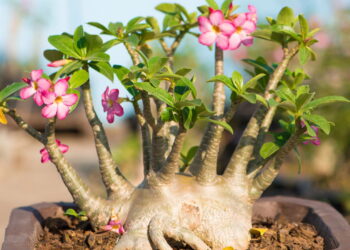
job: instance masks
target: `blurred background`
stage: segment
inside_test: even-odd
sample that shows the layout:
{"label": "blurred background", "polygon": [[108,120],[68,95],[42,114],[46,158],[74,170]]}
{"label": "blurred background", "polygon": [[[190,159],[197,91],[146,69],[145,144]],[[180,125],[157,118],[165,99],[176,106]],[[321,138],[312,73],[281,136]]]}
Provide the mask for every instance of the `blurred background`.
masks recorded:
{"label": "blurred background", "polygon": [[[63,0],[57,1],[35,0],[0,0],[0,88],[15,81],[19,81],[32,70],[42,68],[49,74],[53,70],[46,67],[47,62],[42,55],[42,51],[51,47],[47,41],[49,35],[65,32],[72,33],[78,25],[93,21],[104,23],[120,21],[125,22],[136,16],[154,16],[161,19],[163,15],[153,9],[163,0],[130,0],[126,1],[90,0]],[[301,146],[302,164],[301,170],[294,155],[287,161],[280,176],[265,195],[283,194],[328,201],[346,216],[350,216],[350,105],[339,104],[319,111],[336,124],[329,137],[321,136],[321,145],[317,147],[310,145]],[[305,66],[305,71],[311,76],[310,85],[320,95],[342,95],[350,99],[350,76],[349,72],[350,60],[350,0],[262,0],[234,1],[241,6],[239,12],[246,12],[248,3],[257,6],[260,23],[265,23],[264,16],[275,17],[280,9],[285,6],[290,6],[298,13],[304,13],[311,22],[313,27],[322,27],[316,38],[320,41],[314,47],[318,54],[318,60]],[[70,201],[71,198],[54,167],[50,164],[41,164],[39,150],[43,147],[10,122],[8,126],[0,125],[0,240],[1,243],[11,209],[15,207],[46,201]],[[66,155],[85,180],[98,193],[103,194],[102,184],[97,170],[97,159],[91,135],[82,109],[78,108],[73,115],[58,124],[57,138],[70,146],[70,150]],[[121,167],[123,173],[136,184],[142,179],[141,160],[138,129],[130,106],[123,104],[127,114],[106,128],[112,145],[114,157]],[[192,37],[187,37],[178,50],[177,67],[193,67],[198,77],[198,87],[213,75],[213,52],[202,46]],[[234,69],[244,73],[245,64],[240,60],[244,58],[255,58],[261,54],[271,63],[278,62],[281,58],[281,53],[278,47],[264,41],[256,41],[254,46],[248,49],[244,47],[232,52],[225,52],[225,72],[230,75]],[[242,105],[232,124],[236,132],[234,136],[225,134],[220,159],[222,166],[227,162],[253,110],[252,105]],[[106,86],[121,88],[117,80],[113,83],[92,71],[91,79],[93,85],[95,106],[102,120],[106,121],[100,103],[100,97]],[[28,122],[38,129],[43,128],[44,120],[40,115],[40,111],[30,101],[17,104],[18,110]],[[112,64],[131,65],[131,61],[122,46],[110,50]],[[202,124],[193,129],[191,139],[186,142],[184,151],[199,143]],[[179,0],[170,2],[178,2],[193,12],[197,6],[205,4],[204,0]],[[97,29],[84,25],[85,30],[91,33],[97,33]],[[201,93],[202,97],[208,97],[209,90]],[[122,90],[122,96],[128,95]]]}

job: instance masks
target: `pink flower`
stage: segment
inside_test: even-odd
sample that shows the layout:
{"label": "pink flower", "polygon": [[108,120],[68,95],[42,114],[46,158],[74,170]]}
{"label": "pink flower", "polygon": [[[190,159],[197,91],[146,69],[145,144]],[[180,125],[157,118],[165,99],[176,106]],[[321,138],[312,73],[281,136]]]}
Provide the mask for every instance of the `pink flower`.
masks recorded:
{"label": "pink flower", "polygon": [[229,45],[229,36],[234,32],[234,28],[231,22],[225,19],[223,14],[221,10],[214,10],[210,8],[210,13],[209,18],[201,15],[198,19],[199,24],[199,28],[202,33],[199,37],[199,42],[204,45],[209,46],[213,45],[215,43],[220,49],[224,50],[228,49]]}
{"label": "pink flower", "polygon": [[125,232],[125,230],[121,222],[119,221],[114,220],[110,220],[108,224],[101,227],[102,230],[115,232],[116,233],[120,235],[124,234]]}
{"label": "pink flower", "polygon": [[64,59],[60,60],[54,61],[46,65],[49,67],[60,67],[65,65],[71,62],[72,60],[67,59]]}
{"label": "pink flower", "polygon": [[[45,163],[49,161],[50,160],[51,160],[48,152],[46,148],[45,147],[41,149],[40,152],[42,156],[41,159],[41,163]],[[56,140],[56,142],[59,148],[62,153],[66,153],[69,149],[69,146],[64,144],[60,144],[62,143],[58,140]]]}
{"label": "pink flower", "polygon": [[69,77],[64,79],[60,79],[53,87],[53,93],[47,90],[42,92],[43,102],[47,105],[42,110],[42,116],[46,118],[52,118],[56,116],[59,120],[65,119],[69,112],[71,106],[73,106],[77,101],[79,97],[75,94],[66,94],[68,87],[68,83]]}
{"label": "pink flower", "polygon": [[[319,130],[319,128],[315,126],[311,125],[311,128],[315,131],[316,135],[317,136],[312,137],[309,139],[304,140],[303,143],[304,144],[306,145],[307,144],[311,143],[316,146],[318,146],[322,143],[321,142],[318,136]],[[301,126],[302,128],[305,127],[305,124],[302,120],[301,122]],[[306,131],[305,134],[307,133]]]}
{"label": "pink flower", "polygon": [[114,121],[114,116],[121,116],[125,113],[124,112],[123,108],[118,101],[119,97],[119,90],[117,89],[113,89],[109,91],[109,87],[108,86],[102,95],[102,104],[104,112],[107,112],[107,119],[109,123],[113,123]]}
{"label": "pink flower", "polygon": [[250,12],[238,14],[231,17],[232,23],[235,28],[235,29],[232,35],[230,36],[229,41],[229,45],[228,49],[230,50],[234,50],[239,48],[242,44],[246,46],[251,46],[253,43],[253,38],[250,34],[256,30],[256,20],[257,22],[256,10],[254,6],[249,5],[249,8]]}
{"label": "pink flower", "polygon": [[29,84],[29,86],[20,90],[20,96],[22,99],[26,99],[34,95],[33,99],[38,106],[40,106],[43,104],[42,95],[42,91],[47,90],[50,88],[51,84],[49,80],[42,78],[41,77],[43,73],[43,70],[33,70],[30,75],[31,75],[31,78],[23,78],[22,80],[28,84]]}

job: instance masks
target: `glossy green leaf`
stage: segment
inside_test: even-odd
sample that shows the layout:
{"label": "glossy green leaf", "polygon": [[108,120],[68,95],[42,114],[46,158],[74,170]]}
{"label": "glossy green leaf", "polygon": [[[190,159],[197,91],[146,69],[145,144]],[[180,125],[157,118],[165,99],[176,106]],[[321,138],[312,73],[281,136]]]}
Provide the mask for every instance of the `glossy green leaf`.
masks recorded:
{"label": "glossy green leaf", "polygon": [[263,73],[262,73],[260,74],[259,74],[255,76],[245,83],[243,87],[244,87],[244,90],[246,90],[250,88],[255,88],[256,83],[257,85],[258,80],[264,77],[265,76],[267,75]]}
{"label": "glossy green leaf", "polygon": [[87,60],[97,62],[108,62],[110,60],[110,56],[107,54],[103,52],[98,52],[94,54],[89,55],[84,59]]}
{"label": "glossy green leaf", "polygon": [[171,3],[162,3],[158,5],[154,8],[157,10],[164,13],[168,14],[172,14],[176,13],[177,9],[176,5]]}
{"label": "glossy green leaf", "polygon": [[147,16],[146,21],[152,28],[156,33],[159,33],[160,32],[160,28],[157,20],[155,17],[148,17]]}
{"label": "glossy green leaf", "polygon": [[232,80],[228,77],[224,75],[219,75],[215,76],[206,82],[221,82],[223,83],[230,88],[234,87],[233,86]]}
{"label": "glossy green leaf", "polygon": [[64,214],[67,215],[73,216],[74,217],[78,217],[78,214],[74,209],[70,208],[66,210]]}
{"label": "glossy green leaf", "polygon": [[48,38],[49,43],[55,47],[57,49],[63,53],[69,56],[80,59],[81,58],[79,54],[75,51],[73,44],[74,44],[73,38],[70,37],[66,35],[53,35]]}
{"label": "glossy green leaf", "polygon": [[87,43],[84,30],[82,25],[81,25],[79,26],[78,26],[74,33],[73,39],[74,43],[73,44],[75,51],[77,51],[78,52],[80,56],[84,57],[87,53]]}
{"label": "glossy green leaf", "polygon": [[160,100],[173,107],[174,105],[173,97],[166,91],[164,89],[158,88],[153,87],[150,83],[146,82],[138,82],[134,83],[135,86],[136,87],[147,92],[151,95]]}
{"label": "glossy green leaf", "polygon": [[127,77],[130,71],[130,70],[123,66],[119,65],[114,65],[113,68],[113,70],[116,74],[119,80],[122,81]]}
{"label": "glossy green leaf", "polygon": [[89,64],[89,66],[98,72],[106,77],[111,81],[113,82],[114,78],[114,73],[113,69],[109,63],[108,62],[104,62],[100,61],[102,62],[93,62]]}
{"label": "glossy green leaf", "polygon": [[307,38],[309,31],[309,26],[307,21],[303,15],[299,15],[298,17],[299,19],[300,29],[302,36],[304,40]]}
{"label": "glossy green leaf", "polygon": [[226,0],[222,3],[221,8],[222,12],[225,14],[229,9],[230,5],[232,2],[232,0]]}
{"label": "glossy green leaf", "polygon": [[192,94],[193,98],[196,98],[197,94],[197,91],[192,81],[185,77],[182,78],[178,81],[177,81],[176,85],[179,86],[179,85],[186,86],[190,89]]}
{"label": "glossy green leaf", "polygon": [[209,118],[205,118],[202,120],[206,120],[205,121],[213,123],[223,127],[225,129],[232,134],[234,133],[233,128],[227,123],[222,121],[210,119]]}
{"label": "glossy green leaf", "polygon": [[77,71],[75,71],[70,78],[69,83],[71,89],[74,89],[79,87],[84,84],[89,80],[89,76],[88,72],[83,69]]}
{"label": "glossy green leaf", "polygon": [[309,115],[304,115],[303,118],[310,122],[311,122],[321,129],[325,134],[329,135],[330,131],[330,123],[323,117],[319,115],[313,114]]}
{"label": "glossy green leaf", "polygon": [[278,151],[280,148],[276,143],[272,142],[268,142],[264,144],[263,145],[260,150],[260,156],[264,159],[266,159]]}
{"label": "glossy green leaf", "polygon": [[143,17],[136,17],[132,19],[127,23],[127,24],[125,28],[127,34],[128,33],[134,31],[138,24],[144,20],[146,19]]}
{"label": "glossy green leaf", "polygon": [[83,63],[81,61],[77,60],[75,60],[63,66],[59,71],[54,74],[53,78],[53,82],[54,82],[60,77],[64,75],[70,75],[70,74],[78,69],[80,69],[83,65]]}
{"label": "glossy green leaf", "polygon": [[301,65],[303,65],[308,62],[311,56],[311,54],[309,50],[305,46],[301,46],[299,50],[299,60]]}
{"label": "glossy green leaf", "polygon": [[320,105],[324,105],[339,102],[344,102],[349,103],[350,101],[350,100],[344,97],[340,96],[326,96],[328,97],[324,97],[316,99],[312,101],[304,106],[304,109],[307,110],[313,109],[320,106]]}
{"label": "glossy green leaf", "polygon": [[10,96],[18,91],[23,88],[28,86],[29,85],[23,82],[15,82],[11,84],[6,86],[6,87],[1,90],[0,91],[0,103],[6,100],[6,98],[10,97]]}
{"label": "glossy green leaf", "polygon": [[302,120],[307,129],[307,134],[312,137],[316,137],[317,135],[316,133],[307,120],[303,119]]}
{"label": "glossy green leaf", "polygon": [[153,58],[149,59],[148,64],[149,74],[153,75],[154,74],[158,72],[162,69],[163,69],[166,64],[167,64],[168,60],[168,58],[155,57],[151,57]]}
{"label": "glossy green leaf", "polygon": [[279,13],[277,19],[277,24],[286,25],[293,27],[294,26],[295,16],[294,18],[294,13],[292,9],[288,7],[284,7]]}
{"label": "glossy green leaf", "polygon": [[88,22],[88,24],[97,28],[101,30],[106,34],[110,34],[110,33],[109,29],[105,26],[97,22]]}
{"label": "glossy green leaf", "polygon": [[210,7],[216,10],[220,9],[219,8],[219,7],[215,0],[206,0],[206,1]]}
{"label": "glossy green leaf", "polygon": [[45,50],[43,54],[46,59],[51,62],[63,59],[64,55],[63,53],[57,50]]}

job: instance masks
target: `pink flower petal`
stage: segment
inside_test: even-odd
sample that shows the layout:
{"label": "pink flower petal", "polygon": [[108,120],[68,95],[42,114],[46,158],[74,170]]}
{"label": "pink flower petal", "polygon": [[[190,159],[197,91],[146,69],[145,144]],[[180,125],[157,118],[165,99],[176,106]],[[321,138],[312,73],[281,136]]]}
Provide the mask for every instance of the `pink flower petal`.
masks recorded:
{"label": "pink flower petal", "polygon": [[107,120],[109,123],[113,123],[114,121],[114,112],[112,111],[110,112],[109,110],[107,113]]}
{"label": "pink flower petal", "polygon": [[42,157],[41,158],[41,163],[45,163],[49,161],[50,159],[50,157],[48,152],[46,149],[42,152],[41,153]]}
{"label": "pink flower petal", "polygon": [[42,99],[45,104],[48,105],[54,103],[54,102],[56,98],[56,97],[55,93],[43,90],[45,91],[41,92]]}
{"label": "pink flower petal", "polygon": [[30,97],[35,93],[36,93],[35,89],[32,87],[27,87],[22,89],[21,89],[19,94],[20,94],[21,99],[26,99]]}
{"label": "pink flower petal", "polygon": [[240,15],[239,13],[233,21],[233,24],[236,28],[242,26],[246,20],[246,15],[242,13]]}
{"label": "pink flower petal", "polygon": [[69,146],[64,144],[60,144],[59,147],[60,151],[63,153],[65,153],[69,150]]}
{"label": "pink flower petal", "polygon": [[39,79],[37,83],[38,83],[39,90],[41,91],[45,90],[49,90],[51,86],[51,82],[49,80],[42,78],[40,79]]}
{"label": "pink flower petal", "polygon": [[79,97],[75,94],[67,94],[63,96],[62,95],[62,100],[64,105],[68,106],[72,106],[73,105],[77,102],[78,98]]}
{"label": "pink flower petal", "polygon": [[113,105],[114,113],[118,116],[122,116],[124,114],[124,110],[123,108],[119,103],[115,103],[114,107]]}
{"label": "pink flower petal", "polygon": [[207,32],[212,31],[212,25],[207,17],[201,16],[198,18],[199,28],[202,33],[206,33]]}
{"label": "pink flower petal", "polygon": [[57,117],[60,121],[61,120],[65,119],[69,112],[69,107],[68,107],[62,103],[58,103],[57,106]]}
{"label": "pink flower petal", "polygon": [[235,29],[232,23],[230,22],[225,22],[221,24],[220,25],[219,27],[221,32],[225,35],[226,35],[230,36],[235,30]]}
{"label": "pink flower petal", "polygon": [[223,21],[224,23],[224,16],[221,10],[215,10],[209,15],[209,19],[212,25],[217,26],[219,26]]}
{"label": "pink flower petal", "polygon": [[56,115],[57,111],[57,105],[56,103],[52,103],[52,104],[45,106],[42,110],[42,116],[46,118],[52,118]]}
{"label": "pink flower petal", "polygon": [[54,91],[57,96],[61,96],[65,95],[68,88],[68,83],[66,79],[60,79],[59,82],[58,80],[54,86]]}
{"label": "pink flower petal", "polygon": [[242,40],[242,42],[245,46],[249,47],[249,46],[253,45],[254,38],[250,36],[247,36],[246,38]]}
{"label": "pink flower petal", "polygon": [[43,70],[33,70],[31,73],[31,79],[34,81],[38,81],[41,77],[43,73]]}
{"label": "pink flower petal", "polygon": [[201,34],[199,37],[199,42],[204,45],[209,46],[211,46],[215,41],[217,37],[216,33],[212,32],[208,32]]}
{"label": "pink flower petal", "polygon": [[110,231],[114,228],[110,225],[106,225],[99,227],[103,230],[108,231]]}
{"label": "pink flower petal", "polygon": [[35,102],[38,106],[42,106],[43,104],[42,94],[39,92],[37,92],[35,93],[33,98]]}
{"label": "pink flower petal", "polygon": [[248,5],[248,10],[252,13],[256,13],[257,12],[256,7],[252,5]]}
{"label": "pink flower petal", "polygon": [[256,29],[256,24],[251,21],[246,21],[242,26],[242,27],[247,33],[251,33],[255,31]]}
{"label": "pink flower petal", "polygon": [[239,34],[235,33],[229,38],[229,48],[227,49],[231,50],[235,50],[239,48],[241,44],[241,39]]}
{"label": "pink flower petal", "polygon": [[229,46],[229,38],[227,36],[220,34],[217,37],[216,42],[217,46],[221,49],[223,50],[227,50]]}
{"label": "pink flower petal", "polygon": [[112,89],[109,94],[109,99],[114,100],[112,101],[117,101],[119,96],[119,90],[117,89]]}

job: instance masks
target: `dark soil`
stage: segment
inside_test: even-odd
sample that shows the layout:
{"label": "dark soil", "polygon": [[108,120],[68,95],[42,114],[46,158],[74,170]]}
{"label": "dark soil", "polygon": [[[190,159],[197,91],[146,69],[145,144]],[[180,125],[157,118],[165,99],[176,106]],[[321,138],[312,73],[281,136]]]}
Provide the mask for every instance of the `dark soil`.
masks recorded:
{"label": "dark soil", "polygon": [[[43,223],[43,232],[40,236],[36,246],[36,250],[55,250],[59,249],[68,250],[85,250],[89,249],[98,250],[112,250],[119,236],[115,233],[111,232],[93,232],[91,227],[88,222],[79,222],[76,218],[64,216],[57,218],[48,218]],[[324,242],[322,237],[320,236],[312,225],[303,223],[293,223],[281,220],[273,221],[270,219],[257,219],[254,223],[254,228],[269,228],[263,235],[252,235],[252,238],[249,250],[259,250],[257,249],[272,250],[280,249],[283,250],[291,250],[324,249]],[[178,245],[173,249],[181,250],[192,249],[188,247]],[[175,243],[172,242],[173,247]]]}

